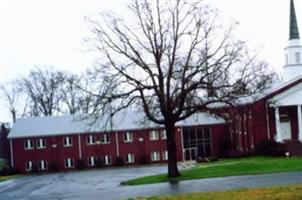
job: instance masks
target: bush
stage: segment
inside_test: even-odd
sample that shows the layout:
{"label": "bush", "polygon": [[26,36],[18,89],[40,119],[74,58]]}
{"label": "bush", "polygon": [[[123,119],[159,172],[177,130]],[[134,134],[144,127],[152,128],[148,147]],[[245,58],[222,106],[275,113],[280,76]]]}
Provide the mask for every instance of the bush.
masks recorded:
{"label": "bush", "polygon": [[276,143],[278,142],[271,140],[269,140],[265,139],[267,140],[262,140],[258,145],[257,144],[255,148],[255,152],[257,155],[268,156],[285,156],[286,149],[284,144]]}
{"label": "bush", "polygon": [[115,165],[118,166],[123,166],[124,165],[124,161],[122,157],[118,156],[117,158],[116,156],[116,160]]}
{"label": "bush", "polygon": [[59,171],[59,168],[56,162],[52,161],[51,161],[49,165],[49,171],[54,172]]}
{"label": "bush", "polygon": [[76,169],[80,170],[85,169],[86,165],[84,161],[81,159],[80,159],[76,161]]}
{"label": "bush", "polygon": [[231,149],[231,142],[229,137],[225,137],[219,140],[219,157],[224,157],[224,158],[228,157],[228,155]]}
{"label": "bush", "polygon": [[33,162],[32,164],[32,168],[30,172],[35,173],[39,172],[38,171],[38,168],[36,164],[36,163]]}
{"label": "bush", "polygon": [[144,165],[149,163],[149,161],[148,157],[144,154],[140,156],[139,163],[140,164]]}
{"label": "bush", "polygon": [[20,173],[17,169],[6,165],[6,166],[3,167],[0,171],[0,176],[4,176],[15,175]]}
{"label": "bush", "polygon": [[96,160],[96,166],[97,168],[101,168],[105,167],[104,162],[102,157],[98,157]]}
{"label": "bush", "polygon": [[214,162],[218,161],[218,158],[216,157],[210,156],[212,157],[198,157],[196,161],[199,163],[205,163]]}
{"label": "bush", "polygon": [[254,151],[240,152],[237,150],[229,150],[227,156],[227,158],[241,158],[252,157],[257,155]]}

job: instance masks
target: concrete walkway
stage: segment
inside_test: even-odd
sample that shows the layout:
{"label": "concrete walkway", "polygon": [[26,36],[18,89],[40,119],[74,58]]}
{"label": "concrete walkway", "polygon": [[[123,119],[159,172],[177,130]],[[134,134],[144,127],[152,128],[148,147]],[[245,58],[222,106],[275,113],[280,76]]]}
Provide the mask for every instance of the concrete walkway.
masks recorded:
{"label": "concrete walkway", "polygon": [[148,196],[172,194],[221,190],[227,190],[239,188],[246,188],[279,185],[293,184],[302,183],[302,172],[283,173],[260,175],[237,176],[220,178],[212,178],[179,182],[175,184],[164,183],[136,186],[122,186],[117,183],[134,176],[158,173],[163,171],[167,168],[160,166],[155,167],[148,167],[113,170],[106,170],[82,172],[53,174],[40,176],[30,176],[10,181],[0,183],[0,200],[38,200],[42,199],[47,200],[80,200],[84,199],[99,200],[119,200],[143,196]]}

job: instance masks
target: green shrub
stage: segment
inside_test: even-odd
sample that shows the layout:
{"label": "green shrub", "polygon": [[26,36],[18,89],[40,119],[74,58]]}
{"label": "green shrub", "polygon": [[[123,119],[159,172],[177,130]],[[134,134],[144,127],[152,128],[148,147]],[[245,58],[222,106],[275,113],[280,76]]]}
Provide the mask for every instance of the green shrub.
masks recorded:
{"label": "green shrub", "polygon": [[149,161],[148,157],[144,154],[140,156],[139,163],[140,164],[145,165],[143,164],[148,164],[149,162]]}
{"label": "green shrub", "polygon": [[98,157],[96,160],[96,166],[97,168],[101,168],[105,167],[104,160],[103,162],[103,157]]}
{"label": "green shrub", "polygon": [[76,162],[76,169],[81,170],[86,168],[86,164],[85,163],[82,159],[78,159]]}
{"label": "green shrub", "polygon": [[59,171],[59,168],[56,162],[52,161],[51,161],[49,165],[49,171],[54,172]]}
{"label": "green shrub", "polygon": [[20,174],[20,172],[15,168],[11,167],[7,165],[5,165],[0,171],[0,176],[6,176]]}
{"label": "green shrub", "polygon": [[123,166],[124,165],[124,161],[122,157],[118,156],[117,158],[116,156],[116,160],[115,165],[118,166]]}
{"label": "green shrub", "polygon": [[262,140],[258,145],[257,144],[255,148],[255,152],[257,155],[268,156],[285,156],[286,149],[284,144],[277,143],[276,141],[265,139],[267,140]]}

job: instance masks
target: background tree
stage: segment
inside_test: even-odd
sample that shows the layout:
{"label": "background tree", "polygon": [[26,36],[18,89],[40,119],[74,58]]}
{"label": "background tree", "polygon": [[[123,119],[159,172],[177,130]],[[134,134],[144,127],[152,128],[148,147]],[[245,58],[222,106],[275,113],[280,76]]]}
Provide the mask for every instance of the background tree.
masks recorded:
{"label": "background tree", "polygon": [[64,83],[61,84],[59,98],[60,104],[59,109],[61,113],[66,114],[85,114],[89,113],[94,106],[92,104],[96,102],[95,101],[93,95],[87,92],[89,88],[93,88],[92,85],[85,75],[80,77],[77,75],[64,72]]}
{"label": "background tree", "polygon": [[43,70],[41,69],[36,69],[31,71],[29,75],[25,76],[21,79],[17,79],[11,82],[5,83],[0,89],[3,93],[4,101],[11,115],[13,124],[17,118],[28,116],[46,116],[68,114],[86,114],[93,111],[91,109],[95,107],[93,104],[97,103],[94,96],[86,91],[94,87],[85,76],[80,76],[66,72],[50,69]]}
{"label": "background tree", "polygon": [[36,69],[37,70],[32,70],[28,76],[21,79],[19,83],[20,86],[29,99],[30,103],[29,107],[30,111],[29,116],[50,116],[56,114],[59,110],[59,103],[61,99],[60,92],[60,88],[64,82],[64,77],[63,73],[59,71],[55,71]]}
{"label": "background tree", "polygon": [[28,110],[28,103],[27,99],[21,91],[21,90],[18,85],[15,84],[16,81],[9,83],[7,83],[0,87],[3,93],[4,101],[10,113],[12,121],[15,122],[17,118],[25,116]]}
{"label": "background tree", "polygon": [[227,104],[235,104],[237,99],[255,94],[265,89],[272,80],[272,74],[268,72],[265,63],[257,61],[256,55],[250,54],[244,41],[238,40],[233,37],[233,28],[225,28],[217,23],[217,15],[215,11],[199,2],[175,0],[171,1],[161,1],[135,0],[129,7],[134,17],[129,20],[125,21],[113,14],[103,14],[101,20],[91,20],[92,25],[93,41],[102,58],[107,60],[107,64],[102,64],[97,67],[93,75],[94,83],[100,87],[91,91],[97,98],[97,106],[92,113],[95,118],[102,117],[109,113],[110,118],[120,111],[129,107],[135,107],[143,111],[148,119],[157,124],[165,126],[167,137],[168,163],[168,177],[174,177],[180,175],[177,166],[177,160],[175,138],[175,125],[177,121],[183,120],[198,112],[210,109],[209,105],[219,102],[223,102]]}
{"label": "background tree", "polygon": [[75,114],[79,112],[80,105],[79,101],[80,97],[79,94],[80,90],[79,90],[78,86],[80,83],[80,79],[77,75],[71,74],[67,74],[67,72],[64,76],[64,83],[61,84],[59,98],[60,103],[61,101],[61,106],[59,106],[59,109],[61,113],[68,114]]}

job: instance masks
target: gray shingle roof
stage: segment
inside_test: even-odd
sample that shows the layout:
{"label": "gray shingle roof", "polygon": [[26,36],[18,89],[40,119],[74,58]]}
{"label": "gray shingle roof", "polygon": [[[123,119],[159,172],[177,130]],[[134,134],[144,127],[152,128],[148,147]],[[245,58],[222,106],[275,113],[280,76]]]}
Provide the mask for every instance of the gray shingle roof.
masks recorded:
{"label": "gray shingle roof", "polygon": [[[143,115],[139,113],[133,112],[126,112],[124,113],[120,113],[114,117],[113,121],[113,125],[110,129],[107,123],[107,127],[104,120],[99,120],[95,123],[91,123],[92,121],[88,118],[84,118],[76,115],[62,116],[35,117],[33,118],[25,118],[17,120],[7,138],[39,137],[57,135],[80,134],[95,132],[133,130],[159,127],[159,125],[142,123]],[[205,113],[198,113],[185,120],[181,121],[176,124],[178,126],[187,126],[202,125],[219,124],[226,123],[223,119],[216,116]]]}

